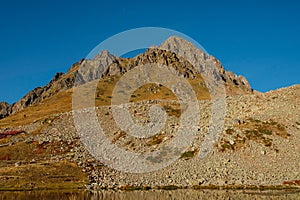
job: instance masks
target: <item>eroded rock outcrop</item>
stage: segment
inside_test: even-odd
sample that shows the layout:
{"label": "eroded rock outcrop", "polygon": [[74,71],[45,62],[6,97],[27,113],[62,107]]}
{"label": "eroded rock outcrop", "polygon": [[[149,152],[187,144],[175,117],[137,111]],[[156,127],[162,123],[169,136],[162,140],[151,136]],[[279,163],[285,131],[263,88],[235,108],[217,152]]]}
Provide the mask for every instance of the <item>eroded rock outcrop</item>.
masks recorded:
{"label": "eroded rock outcrop", "polygon": [[5,117],[9,115],[11,109],[11,105],[6,102],[0,102],[0,119]]}

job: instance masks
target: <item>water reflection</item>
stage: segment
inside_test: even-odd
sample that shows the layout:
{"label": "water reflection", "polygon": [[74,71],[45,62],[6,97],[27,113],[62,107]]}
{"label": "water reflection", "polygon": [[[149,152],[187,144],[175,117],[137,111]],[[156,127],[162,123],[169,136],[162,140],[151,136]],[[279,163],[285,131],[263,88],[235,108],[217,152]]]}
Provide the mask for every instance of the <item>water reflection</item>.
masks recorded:
{"label": "water reflection", "polygon": [[109,191],[91,192],[79,190],[73,191],[12,191],[0,191],[0,200],[7,200],[11,199],[18,200],[49,200],[57,199],[62,200],[88,199],[95,200],[125,200],[147,199],[151,200],[164,199],[178,200],[181,199],[185,200],[196,199],[240,199],[250,200],[255,199],[270,199],[274,200],[285,199],[300,199],[300,190],[271,190],[267,191],[247,190],[189,190],[174,190],[170,191],[162,190],[138,191]]}

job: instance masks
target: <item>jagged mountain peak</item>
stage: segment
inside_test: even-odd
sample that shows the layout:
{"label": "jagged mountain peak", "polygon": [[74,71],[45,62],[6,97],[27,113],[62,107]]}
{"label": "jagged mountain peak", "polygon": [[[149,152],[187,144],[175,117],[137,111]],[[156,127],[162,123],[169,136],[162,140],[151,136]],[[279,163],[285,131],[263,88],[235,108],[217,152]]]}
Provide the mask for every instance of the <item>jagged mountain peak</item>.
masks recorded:
{"label": "jagged mountain peak", "polygon": [[160,46],[162,47],[164,46],[168,46],[169,44],[169,46],[173,45],[173,46],[177,45],[175,46],[180,47],[186,46],[184,47],[190,46],[194,46],[193,44],[185,39],[182,38],[178,36],[171,36],[165,40]]}
{"label": "jagged mountain peak", "polygon": [[[197,48],[191,43],[184,39],[177,36],[173,36],[169,38],[158,47],[151,47],[144,52],[132,58],[120,58],[113,55],[107,50],[102,51],[92,59],[83,59],[72,65],[66,73],[57,73],[47,85],[43,87],[39,87],[31,91],[17,102],[11,106],[2,106],[3,113],[9,113],[1,116],[2,118],[20,111],[31,105],[37,104],[48,98],[53,96],[62,91],[72,88],[75,82],[75,78],[80,81],[79,85],[91,81],[104,77],[124,74],[132,68],[148,63],[159,63],[175,69],[178,75],[188,78],[196,78],[199,73],[209,78],[213,76],[217,76],[217,79],[223,82],[227,88],[230,94],[238,94],[251,93],[252,90],[247,80],[243,77],[237,76],[231,72],[226,72],[220,62],[212,56]],[[209,62],[216,66],[216,68],[208,73],[206,69]]]}
{"label": "jagged mountain peak", "polygon": [[[202,56],[208,56],[204,49],[200,49],[195,47],[194,44],[178,36],[171,36],[162,43],[158,48],[173,52],[177,54],[179,54],[181,51],[183,54],[181,55],[192,54],[198,54]],[[185,53],[183,53],[184,51]]]}
{"label": "jagged mountain peak", "polygon": [[114,59],[116,57],[107,50],[102,50],[101,52],[96,55],[93,59],[94,60],[98,60],[110,58],[110,59]]}
{"label": "jagged mountain peak", "polygon": [[193,64],[196,70],[201,73],[204,78],[208,80],[208,79],[213,80],[214,84],[218,84],[215,82],[220,82],[225,84],[225,87],[232,87],[236,86],[240,88],[243,92],[249,93],[254,92],[246,78],[242,76],[238,76],[232,72],[225,70],[220,61],[203,50],[197,48],[190,42],[184,39],[177,36],[171,36],[164,42],[158,47],[160,48],[175,53],[179,56],[183,57]]}

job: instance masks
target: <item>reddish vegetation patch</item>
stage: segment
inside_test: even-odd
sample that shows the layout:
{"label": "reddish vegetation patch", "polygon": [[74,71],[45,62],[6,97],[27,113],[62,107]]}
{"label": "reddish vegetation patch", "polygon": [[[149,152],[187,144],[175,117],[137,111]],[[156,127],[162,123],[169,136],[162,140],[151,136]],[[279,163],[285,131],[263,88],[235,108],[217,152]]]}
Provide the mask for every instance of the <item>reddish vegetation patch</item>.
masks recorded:
{"label": "reddish vegetation patch", "polygon": [[26,133],[25,132],[24,130],[10,130],[12,131],[8,131],[0,133],[2,136],[2,134],[5,135],[13,135],[22,133]]}
{"label": "reddish vegetation patch", "polygon": [[284,180],[283,185],[293,185],[300,186],[300,180],[294,180],[292,181],[285,181]]}
{"label": "reddish vegetation patch", "polygon": [[42,145],[39,145],[37,149],[33,151],[35,152],[33,153],[39,154],[43,153],[45,149]]}
{"label": "reddish vegetation patch", "polygon": [[11,156],[8,154],[5,155],[1,157],[0,156],[0,160],[11,160]]}
{"label": "reddish vegetation patch", "polygon": [[21,133],[25,133],[25,131],[23,130],[9,130],[11,131],[7,131],[0,133],[0,139],[3,138],[7,137],[9,135],[16,135]]}

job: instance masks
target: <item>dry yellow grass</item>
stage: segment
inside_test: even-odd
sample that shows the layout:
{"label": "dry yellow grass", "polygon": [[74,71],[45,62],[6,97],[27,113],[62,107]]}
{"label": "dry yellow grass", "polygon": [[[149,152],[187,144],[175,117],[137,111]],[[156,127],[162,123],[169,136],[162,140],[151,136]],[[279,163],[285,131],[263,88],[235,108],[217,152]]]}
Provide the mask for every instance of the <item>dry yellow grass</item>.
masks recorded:
{"label": "dry yellow grass", "polygon": [[[73,110],[72,109],[72,95],[73,89],[62,91],[36,105],[32,105],[17,113],[0,120],[0,128],[12,127],[32,123],[38,121],[42,121],[48,118],[52,118],[56,114]],[[149,91],[149,87],[156,86],[153,84],[147,84],[140,88],[135,91],[131,98],[130,102],[137,102],[145,100],[153,100],[157,99],[168,100],[177,100],[176,96],[167,88],[163,86],[159,87],[159,91],[155,93]],[[101,106],[110,105],[112,96],[113,90],[120,76],[113,76],[109,77],[105,77],[99,81],[95,96],[95,106]],[[200,76],[196,79],[187,79],[193,88],[197,96],[198,100],[207,99],[211,98],[207,89],[207,88],[200,86],[200,83],[203,83],[203,80]],[[88,88],[88,84],[92,84],[94,83],[90,83],[82,86],[83,90],[82,95],[85,96],[90,94],[87,88]]]}
{"label": "dry yellow grass", "polygon": [[[4,128],[17,126],[24,125],[38,121],[42,121],[48,118],[52,118],[53,115],[73,110],[72,109],[72,99],[73,89],[67,89],[69,90],[62,91],[36,105],[32,105],[17,113],[0,120],[0,128]],[[121,77],[117,75],[115,76],[109,76],[101,79],[98,83],[96,91],[90,91],[89,88],[90,84],[96,84],[95,82],[91,82],[79,87],[82,89],[82,96],[85,97],[89,95],[95,96],[95,106],[102,106],[111,105],[112,94],[116,84]],[[146,84],[135,91],[131,97],[130,102],[137,102],[145,100],[177,100],[177,97],[173,94],[171,90],[163,86],[158,86],[155,84]],[[205,85],[204,81],[201,75],[196,75],[196,78],[190,79],[192,78],[187,79],[194,91],[196,95],[198,100],[206,100],[211,98],[208,90]],[[241,91],[238,87],[232,86],[226,88],[227,93],[231,95],[241,93]],[[81,101],[85,101],[84,97]],[[155,92],[152,89],[154,88]],[[82,102],[84,106],[84,102]]]}
{"label": "dry yellow grass", "polygon": [[[87,182],[87,175],[81,171],[81,169],[74,163],[67,161],[51,162],[50,159],[51,155],[55,155],[65,153],[60,151],[60,143],[49,143],[41,145],[37,144],[34,142],[29,143],[19,142],[10,146],[0,147],[0,190],[16,190],[39,189],[65,189],[82,188]],[[15,166],[16,161],[20,163],[20,166]]]}
{"label": "dry yellow grass", "polygon": [[83,188],[87,181],[87,177],[76,164],[70,162],[64,161],[54,163],[52,162],[46,162],[30,164],[26,164],[16,167],[0,167],[0,190],[20,190],[43,189],[70,189]]}
{"label": "dry yellow grass", "polygon": [[72,109],[71,98],[72,90],[68,90],[59,93],[40,103],[39,104],[28,107],[21,111],[13,115],[12,115],[0,120],[0,128],[16,126],[28,124],[39,120],[43,120],[54,115],[55,114],[68,111]]}

